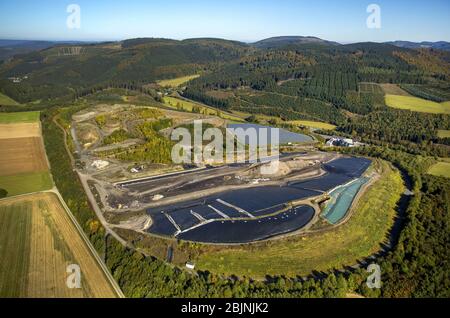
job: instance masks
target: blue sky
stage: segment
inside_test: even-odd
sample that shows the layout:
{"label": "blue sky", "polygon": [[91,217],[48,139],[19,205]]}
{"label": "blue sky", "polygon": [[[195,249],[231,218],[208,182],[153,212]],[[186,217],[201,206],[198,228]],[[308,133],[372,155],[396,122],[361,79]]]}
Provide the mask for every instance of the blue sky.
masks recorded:
{"label": "blue sky", "polygon": [[[365,41],[379,42],[392,40],[431,41],[443,40],[450,41],[450,0],[258,0],[137,0],[1,0],[0,5],[0,38],[7,39],[74,40],[118,40],[136,37],[161,37],[179,39],[198,37],[217,37],[250,42],[273,36],[286,35],[311,35],[343,43]],[[381,29],[368,29],[365,21],[369,15],[366,11],[367,6],[372,3],[378,4],[381,9]],[[65,11],[69,4],[78,4],[81,9],[81,29],[70,29],[65,25],[69,14]]]}

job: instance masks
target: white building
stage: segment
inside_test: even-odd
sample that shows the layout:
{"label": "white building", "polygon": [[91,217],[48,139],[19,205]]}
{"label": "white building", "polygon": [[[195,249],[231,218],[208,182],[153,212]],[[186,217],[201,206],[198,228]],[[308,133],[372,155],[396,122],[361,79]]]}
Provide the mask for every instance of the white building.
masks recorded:
{"label": "white building", "polygon": [[355,142],[351,139],[347,138],[333,137],[327,141],[326,144],[328,146],[333,147],[331,146],[346,147],[355,147]]}
{"label": "white building", "polygon": [[191,270],[193,270],[195,268],[195,264],[191,263],[192,262],[187,262],[185,266],[187,266],[185,267]]}

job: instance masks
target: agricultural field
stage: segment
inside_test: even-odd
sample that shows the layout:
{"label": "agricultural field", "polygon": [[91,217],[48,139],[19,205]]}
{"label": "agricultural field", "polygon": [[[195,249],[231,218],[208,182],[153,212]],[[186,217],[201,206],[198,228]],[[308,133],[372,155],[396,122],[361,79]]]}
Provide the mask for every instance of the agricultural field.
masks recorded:
{"label": "agricultural field", "polygon": [[14,123],[4,124],[0,123],[0,139],[4,139],[13,138],[11,139],[20,138],[27,138],[40,137],[41,133],[39,123],[35,122],[36,123]]}
{"label": "agricultural field", "polygon": [[47,164],[44,150],[41,139],[37,137],[32,137],[28,138],[16,138],[0,139],[0,175],[17,174],[35,171],[43,171],[47,169]]}
{"label": "agricultural field", "polygon": [[437,163],[430,167],[429,171],[428,169],[428,174],[430,174],[436,176],[440,176],[448,178],[450,178],[450,161],[446,160]]}
{"label": "agricultural field", "polygon": [[10,113],[0,114],[0,147],[0,188],[6,190],[8,196],[12,196],[21,194],[47,190],[52,188],[52,181],[48,170],[48,166],[41,135],[39,122],[30,122],[33,120],[39,120],[39,113]]}
{"label": "agricultural field", "polygon": [[36,192],[43,191],[51,189],[53,185],[52,180],[48,171],[43,171],[39,172],[31,172],[4,176],[0,176],[0,189],[6,189],[8,196],[13,196],[23,194]]}
{"label": "agricultural field", "polygon": [[438,130],[438,133],[437,134],[439,138],[450,138],[450,130]]}
{"label": "agricultural field", "polygon": [[15,113],[0,113],[0,124],[22,123],[34,123],[39,121],[40,112],[17,112]]}
{"label": "agricultural field", "polygon": [[199,77],[201,75],[188,75],[190,76],[185,76],[172,79],[168,80],[162,80],[157,82],[158,85],[165,87],[178,87],[194,79]]}
{"label": "agricultural field", "polygon": [[1,93],[0,94],[0,105],[9,106],[16,106],[20,104],[18,103],[9,97]]}
{"label": "agricultural field", "polygon": [[415,97],[408,96],[392,95],[387,94],[386,97],[386,105],[393,108],[415,111],[416,112],[420,112],[438,114],[450,114],[450,102],[439,103]]}
{"label": "agricultural field", "polygon": [[263,278],[267,275],[283,275],[290,276],[307,275],[313,271],[323,271],[333,268],[339,268],[351,264],[356,264],[358,260],[379,250],[379,243],[386,241],[386,236],[394,222],[396,205],[405,188],[399,171],[386,162],[380,160],[378,169],[383,171],[381,176],[362,196],[354,208],[352,217],[345,224],[325,232],[312,234],[301,237],[296,237],[265,243],[261,245],[232,247],[224,250],[206,252],[198,257],[196,263],[199,269],[221,274]]}
{"label": "agricultural field", "polygon": [[[56,195],[52,193],[43,193],[14,198],[0,200],[0,222],[5,230],[0,232],[0,297],[68,297],[72,298],[85,297],[116,297],[115,292],[93,256],[64,209],[61,205]],[[66,282],[68,277],[67,266],[73,264],[79,265],[81,270],[81,289],[71,289],[67,287]]]}

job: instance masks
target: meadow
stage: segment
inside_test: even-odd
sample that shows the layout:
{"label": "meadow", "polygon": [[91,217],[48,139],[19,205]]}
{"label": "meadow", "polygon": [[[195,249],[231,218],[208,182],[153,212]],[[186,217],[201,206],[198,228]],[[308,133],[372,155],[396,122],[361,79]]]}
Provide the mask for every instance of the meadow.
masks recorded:
{"label": "meadow", "polygon": [[445,102],[439,103],[415,97],[408,96],[392,95],[387,94],[386,97],[386,103],[389,107],[406,110],[411,110],[411,111],[428,113],[439,114],[450,114],[450,102]]}
{"label": "meadow", "polygon": [[380,244],[386,240],[386,236],[394,222],[396,205],[405,188],[399,171],[395,169],[388,163],[384,161],[379,161],[377,170],[382,169],[381,178],[365,192],[356,205],[352,216],[346,223],[336,228],[323,232],[260,243],[256,245],[233,247],[216,251],[209,251],[202,254],[195,260],[199,270],[206,270],[219,274],[244,276],[263,279],[267,275],[284,275],[292,277],[309,274],[313,271],[325,271],[331,268],[341,268],[348,265],[355,265],[357,261],[378,251]]}
{"label": "meadow", "polygon": [[428,174],[430,174],[436,176],[440,176],[448,178],[450,178],[450,162],[448,161],[441,161],[443,162],[439,162],[430,167],[429,171],[428,169]]}
{"label": "meadow", "polygon": [[205,114],[206,115],[218,116],[225,119],[232,121],[241,122],[244,120],[240,117],[238,117],[226,112],[225,112],[208,107],[201,104],[178,98],[174,97],[164,97],[164,103],[172,108],[183,111]]}
{"label": "meadow", "polygon": [[0,189],[3,189],[7,191],[8,196],[13,196],[23,194],[36,192],[43,191],[51,189],[53,185],[51,177],[48,171],[43,171],[39,172],[34,172],[4,176],[0,176]]}
{"label": "meadow", "polygon": [[9,106],[16,106],[20,104],[18,103],[9,97],[1,93],[0,94],[0,105]]}
{"label": "meadow", "polygon": [[185,76],[167,80],[162,80],[157,82],[157,84],[163,87],[178,87],[194,79],[199,77],[201,75],[188,75],[190,76]]}
{"label": "meadow", "polygon": [[450,138],[450,130],[438,130],[437,136],[440,138]]}
{"label": "meadow", "polygon": [[0,124],[22,123],[26,123],[37,122],[39,121],[40,112],[16,112],[14,113],[0,113]]}
{"label": "meadow", "polygon": [[294,120],[296,121],[291,121],[285,122],[292,125],[309,127],[312,128],[327,130],[333,130],[337,127],[336,126],[331,124],[320,122],[313,121],[299,120]]}

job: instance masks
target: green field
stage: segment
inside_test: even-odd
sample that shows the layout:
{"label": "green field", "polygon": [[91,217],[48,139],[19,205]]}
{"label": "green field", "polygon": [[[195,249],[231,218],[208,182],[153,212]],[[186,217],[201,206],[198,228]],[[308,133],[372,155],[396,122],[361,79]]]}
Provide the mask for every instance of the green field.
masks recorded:
{"label": "green field", "polygon": [[448,178],[450,178],[450,162],[439,162],[434,165],[428,170],[428,173],[435,176],[440,176]]}
{"label": "green field", "polygon": [[9,106],[16,106],[20,104],[18,103],[9,97],[1,93],[0,94],[0,105]]}
{"label": "green field", "polygon": [[438,133],[437,134],[439,138],[450,138],[450,130],[438,130]]}
{"label": "green field", "polygon": [[0,188],[4,189],[8,192],[8,196],[13,196],[22,194],[35,192],[47,190],[51,189],[53,185],[49,172],[45,171],[41,172],[35,172],[15,175],[9,176],[0,176]]}
{"label": "green field", "polygon": [[218,110],[196,103],[182,99],[174,97],[164,97],[164,103],[169,106],[176,109],[191,112],[196,112],[207,115],[219,116],[220,117],[232,121],[241,122],[244,120],[241,118],[233,115],[222,111]]}
{"label": "green field", "polygon": [[201,75],[188,75],[190,76],[185,76],[168,80],[162,80],[157,82],[158,85],[165,87],[178,87],[186,83],[191,80],[199,77]]}
{"label": "green field", "polygon": [[331,124],[320,122],[311,121],[301,120],[296,120],[294,121],[289,121],[286,123],[290,124],[295,125],[308,127],[320,129],[329,130],[333,130],[337,127],[336,126]]}
{"label": "green field", "polygon": [[38,112],[16,112],[14,113],[0,113],[0,124],[18,123],[21,122],[38,122],[40,117],[40,113]]}
{"label": "green field", "polygon": [[233,247],[216,251],[210,251],[200,255],[195,261],[199,269],[226,275],[236,274],[235,275],[262,279],[267,275],[284,275],[292,277],[309,274],[313,271],[325,271],[335,268],[356,264],[359,259],[366,257],[379,250],[381,242],[386,241],[386,236],[393,224],[396,213],[395,208],[405,188],[399,171],[392,168],[390,164],[384,161],[377,164],[382,167],[383,171],[381,178],[362,196],[357,205],[354,214],[347,223],[331,230],[302,237],[295,237],[263,243],[256,245]]}
{"label": "green field", "polygon": [[450,114],[450,102],[439,103],[415,97],[408,96],[392,95],[385,95],[386,103],[389,107],[420,112],[430,113],[437,114]]}

